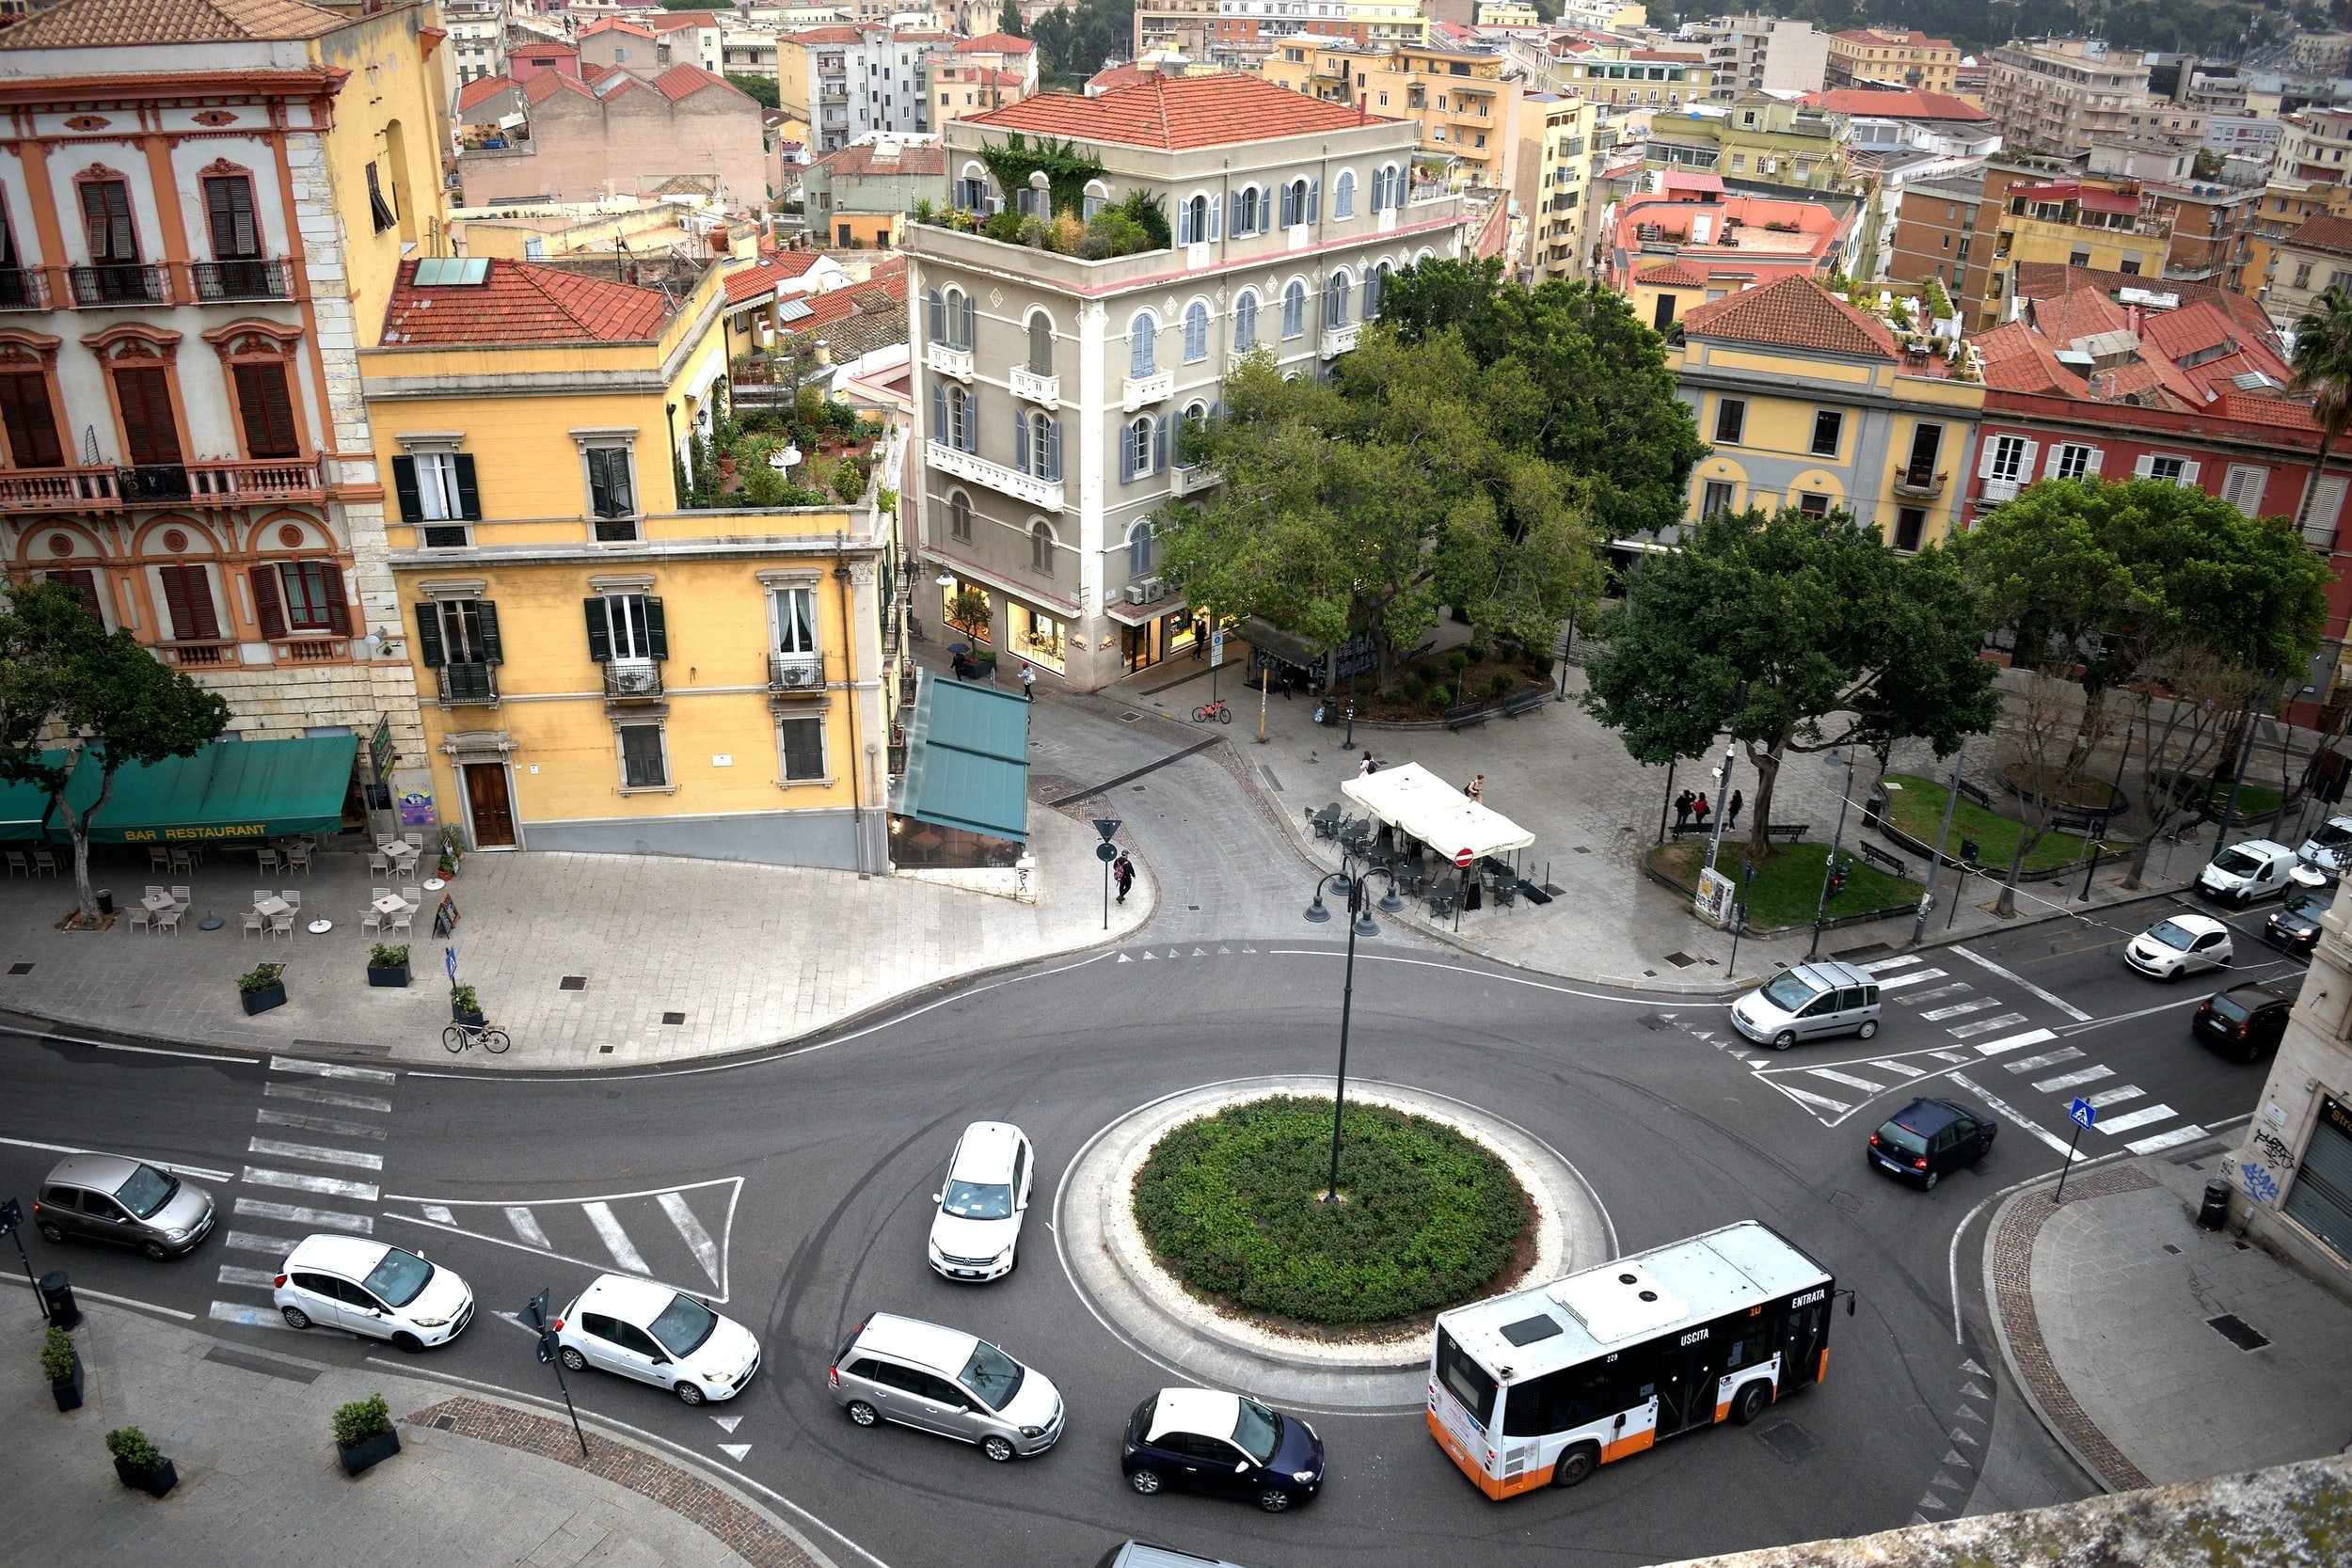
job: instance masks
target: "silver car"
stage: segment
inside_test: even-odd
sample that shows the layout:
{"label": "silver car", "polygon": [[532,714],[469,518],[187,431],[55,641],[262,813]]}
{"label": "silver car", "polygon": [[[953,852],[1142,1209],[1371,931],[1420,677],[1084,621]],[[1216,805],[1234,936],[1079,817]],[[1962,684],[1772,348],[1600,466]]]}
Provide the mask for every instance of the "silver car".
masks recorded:
{"label": "silver car", "polygon": [[1730,1021],[1741,1036],[1782,1051],[1799,1040],[1850,1033],[1867,1041],[1878,1033],[1882,1009],[1880,983],[1870,973],[1842,961],[1829,960],[1794,965],[1762,987],[1741,997],[1730,1009]]}
{"label": "silver car", "polygon": [[874,1314],[855,1329],[828,1370],[829,1390],[855,1425],[870,1428],[884,1420],[977,1444],[992,1461],[1036,1456],[1052,1448],[1063,1433],[1065,1411],[1057,1391],[1046,1378],[974,1335],[892,1314]]}
{"label": "silver car", "polygon": [[32,1209],[40,1233],[54,1245],[69,1239],[104,1241],[135,1247],[158,1260],[192,1250],[212,1228],[216,1215],[209,1194],[151,1164],[123,1156],[77,1153],[59,1162],[43,1180]]}

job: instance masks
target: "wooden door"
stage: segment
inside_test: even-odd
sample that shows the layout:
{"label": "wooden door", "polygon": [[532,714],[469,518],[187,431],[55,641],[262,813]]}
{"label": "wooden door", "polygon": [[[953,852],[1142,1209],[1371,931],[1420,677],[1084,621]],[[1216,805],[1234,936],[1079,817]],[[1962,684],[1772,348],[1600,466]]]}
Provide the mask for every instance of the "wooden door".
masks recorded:
{"label": "wooden door", "polygon": [[511,796],[504,765],[497,763],[474,763],[462,766],[476,848],[511,847],[516,844]]}

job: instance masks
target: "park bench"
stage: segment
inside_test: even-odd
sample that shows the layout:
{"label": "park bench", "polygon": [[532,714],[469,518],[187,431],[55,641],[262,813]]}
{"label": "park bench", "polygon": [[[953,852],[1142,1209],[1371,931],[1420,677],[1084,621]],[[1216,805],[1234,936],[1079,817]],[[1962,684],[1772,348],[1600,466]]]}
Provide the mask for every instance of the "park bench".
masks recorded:
{"label": "park bench", "polygon": [[1470,702],[1453,705],[1445,710],[1442,726],[1449,731],[1454,731],[1467,726],[1483,722],[1490,716],[1483,702]]}
{"label": "park bench", "polygon": [[1904,862],[1893,854],[1867,842],[1857,841],[1860,851],[1867,862],[1882,866],[1897,878],[1907,877],[1907,868]]}
{"label": "park bench", "polygon": [[1774,824],[1768,829],[1768,836],[1772,841],[1791,844],[1803,841],[1809,830],[1809,824],[1804,823],[1789,824]]}

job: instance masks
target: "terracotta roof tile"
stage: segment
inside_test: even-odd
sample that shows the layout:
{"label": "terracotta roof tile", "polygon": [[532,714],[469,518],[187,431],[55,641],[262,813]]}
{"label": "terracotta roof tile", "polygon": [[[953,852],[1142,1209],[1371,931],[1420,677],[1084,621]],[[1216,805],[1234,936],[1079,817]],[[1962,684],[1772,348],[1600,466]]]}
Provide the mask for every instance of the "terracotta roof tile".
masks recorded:
{"label": "terracotta roof tile", "polygon": [[806,45],[828,44],[850,44],[862,41],[863,30],[853,24],[810,28],[780,34],[780,41]]}
{"label": "terracotta roof tile", "polygon": [[715,87],[750,102],[755,102],[744,91],[721,76],[691,64],[678,64],[652,78],[649,85],[673,103],[680,102],[699,92]]}
{"label": "terracotta roof tile", "polygon": [[513,345],[652,341],[675,309],[671,297],[660,290],[634,286],[526,262],[493,258],[481,284],[419,287],[414,281],[417,261],[404,261],[387,309],[383,342],[389,346]]}
{"label": "terracotta roof tile", "polygon": [[1982,361],[1986,387],[2002,391],[2075,396],[2082,392],[2082,381],[2059,365],[2046,343],[2022,319],[1971,339]]}
{"label": "terracotta roof tile", "polygon": [[2311,218],[2280,242],[2283,245],[2318,250],[2333,254],[2352,255],[2352,218],[2324,214]]}
{"label": "terracotta roof tile", "polygon": [[954,47],[955,53],[978,53],[1025,54],[1034,50],[1035,44],[1030,40],[1002,32],[993,32],[958,41]]}
{"label": "terracotta roof tile", "polygon": [[719,28],[722,24],[716,15],[707,11],[669,11],[646,19],[644,24],[657,33],[666,33],[687,28]]}
{"label": "terracotta roof tile", "polygon": [[2129,329],[2129,319],[2122,309],[2095,288],[2081,288],[2054,299],[2031,301],[2028,308],[2034,328],[2061,347],[2098,334]]}
{"label": "terracotta roof tile", "polygon": [[501,74],[478,78],[461,87],[453,105],[453,112],[462,115],[501,95],[516,92],[517,85],[512,78]]}
{"label": "terracotta roof tile", "polygon": [[974,117],[963,123],[1042,133],[1081,141],[1185,150],[1391,123],[1375,117],[1295,93],[1252,75],[1222,73],[1174,79],[1159,76],[1090,98],[1069,93],[1048,93]]}
{"label": "terracotta roof tile", "polygon": [[2201,300],[2176,310],[2149,312],[2140,326],[2143,340],[2176,362],[2190,356],[2233,343],[2230,321],[2224,312]]}
{"label": "terracotta roof tile", "polygon": [[944,147],[901,145],[895,159],[884,161],[876,156],[876,144],[868,142],[843,148],[814,162],[809,167],[822,167],[834,177],[886,176],[894,174],[919,177],[945,176],[947,159]]}
{"label": "terracotta roof tile", "polygon": [[63,0],[0,31],[0,48],[14,50],[305,40],[324,36],[350,24],[352,19],[297,0]]}
{"label": "terracotta roof tile", "polygon": [[903,259],[877,266],[867,283],[834,290],[808,300],[810,314],[789,324],[789,331],[800,336],[824,338],[836,361],[852,358],[879,348],[910,341],[906,269]]}
{"label": "terracotta roof tile", "polygon": [[1833,295],[1807,276],[1793,275],[1772,283],[1697,307],[1682,319],[1685,334],[1892,360],[1899,356],[1890,331],[1883,325]]}
{"label": "terracotta roof tile", "polygon": [[1677,260],[1639,274],[1634,278],[1635,283],[1664,287],[1705,287],[1709,281],[1708,275],[1697,268]]}
{"label": "terracotta roof tile", "polygon": [[1881,91],[1866,89],[1835,89],[1804,95],[1804,106],[1848,115],[1912,119],[1990,123],[1992,118],[1984,109],[1959,98],[1929,91]]}
{"label": "terracotta roof tile", "polygon": [[2211,285],[2080,267],[2056,262],[2022,261],[2015,264],[2015,297],[2035,300],[2053,298],[2087,285],[2100,289],[2113,299],[2127,288],[2176,295],[2183,305],[2197,301],[2207,301],[2228,313],[2240,328],[2242,338],[2269,343],[2275,332],[2261,305],[2244,295],[2232,293]]}
{"label": "terracotta roof tile", "polygon": [[1130,62],[1107,68],[1089,78],[1085,86],[1089,95],[1098,96],[1115,88],[1135,85],[1157,74],[1153,69]]}
{"label": "terracotta roof tile", "polygon": [[655,37],[654,30],[633,18],[607,17],[598,19],[580,30],[577,37],[582,40],[609,33],[620,33],[651,41]]}

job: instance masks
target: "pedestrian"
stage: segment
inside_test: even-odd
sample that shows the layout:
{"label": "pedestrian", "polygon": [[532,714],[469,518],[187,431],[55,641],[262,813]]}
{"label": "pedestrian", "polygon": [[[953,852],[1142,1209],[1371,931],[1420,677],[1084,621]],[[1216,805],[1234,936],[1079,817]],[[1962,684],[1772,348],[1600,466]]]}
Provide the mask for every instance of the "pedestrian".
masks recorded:
{"label": "pedestrian", "polygon": [[1368,776],[1377,771],[1378,764],[1368,750],[1363,752],[1359,770],[1359,776]]}
{"label": "pedestrian", "polygon": [[1471,782],[1465,786],[1465,795],[1474,803],[1483,803],[1483,774],[1475,775]]}
{"label": "pedestrian", "polygon": [[1696,797],[1692,809],[1693,825],[1703,831],[1707,825],[1707,818],[1712,809],[1705,794],[1701,792]]}
{"label": "pedestrian", "polygon": [[1678,832],[1687,828],[1691,810],[1694,798],[1692,792],[1687,789],[1675,799],[1674,803],[1676,817],[1675,829]]}
{"label": "pedestrian", "polygon": [[1134,881],[1135,869],[1127,853],[1122,850],[1113,863],[1111,870],[1113,879],[1117,889],[1117,902],[1123,905]]}
{"label": "pedestrian", "polygon": [[951,655],[951,669],[955,678],[961,681],[968,681],[972,676],[974,667],[962,648],[957,648]]}
{"label": "pedestrian", "polygon": [[1022,664],[1019,673],[1019,678],[1025,700],[1034,703],[1034,687],[1037,677],[1035,670],[1029,662],[1025,660]]}
{"label": "pedestrian", "polygon": [[1743,804],[1743,793],[1736,788],[1724,812],[1724,826],[1726,831],[1736,831],[1738,817]]}
{"label": "pedestrian", "polygon": [[1197,617],[1193,625],[1193,657],[1197,661],[1205,659],[1208,649],[1209,638],[1208,623],[1204,617]]}

